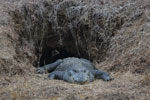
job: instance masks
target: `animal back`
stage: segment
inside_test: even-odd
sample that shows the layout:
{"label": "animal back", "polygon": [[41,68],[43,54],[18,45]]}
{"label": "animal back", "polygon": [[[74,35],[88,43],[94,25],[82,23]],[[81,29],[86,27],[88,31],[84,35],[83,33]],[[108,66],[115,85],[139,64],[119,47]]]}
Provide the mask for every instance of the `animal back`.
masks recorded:
{"label": "animal back", "polygon": [[56,69],[56,71],[65,71],[66,70],[79,68],[84,67],[88,69],[89,70],[91,70],[96,69],[94,65],[89,61],[85,59],[72,57],[67,58],[63,59],[63,61]]}

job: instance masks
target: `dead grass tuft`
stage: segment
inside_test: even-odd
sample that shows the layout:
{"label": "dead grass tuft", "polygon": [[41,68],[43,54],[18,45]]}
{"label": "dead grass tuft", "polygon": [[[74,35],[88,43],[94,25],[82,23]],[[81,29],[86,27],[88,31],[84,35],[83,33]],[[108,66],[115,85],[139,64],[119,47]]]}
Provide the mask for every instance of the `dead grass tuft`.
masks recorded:
{"label": "dead grass tuft", "polygon": [[[150,80],[149,76],[150,68],[150,23],[150,1],[148,0],[75,0],[77,1],[69,0],[0,0],[0,73],[0,99],[5,100],[73,100],[71,99],[80,100],[121,100],[149,100],[150,96]],[[59,80],[44,80],[45,75],[38,75],[34,73],[35,70],[33,66],[39,66],[41,57],[46,49],[53,49],[45,55],[51,54],[53,50],[57,51],[60,48],[72,53],[78,57],[83,57],[92,60],[100,68],[111,73],[114,78],[114,80],[110,82],[106,82],[99,80],[97,80],[91,83],[82,85],[72,84]],[[52,58],[58,52],[54,52],[54,54],[49,57]]]}
{"label": "dead grass tuft", "polygon": [[146,86],[150,86],[150,75],[146,75],[142,81],[141,79],[141,85]]}

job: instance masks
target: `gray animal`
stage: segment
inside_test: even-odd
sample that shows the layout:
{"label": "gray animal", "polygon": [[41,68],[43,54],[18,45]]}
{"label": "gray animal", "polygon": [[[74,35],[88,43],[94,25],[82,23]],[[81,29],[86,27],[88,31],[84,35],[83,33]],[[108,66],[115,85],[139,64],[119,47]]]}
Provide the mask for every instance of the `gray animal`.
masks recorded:
{"label": "gray animal", "polygon": [[97,69],[90,61],[82,58],[68,57],[69,58],[60,59],[56,61],[53,63],[46,65],[42,67],[37,68],[37,72],[43,74],[41,73],[51,72],[48,76],[49,79],[58,79],[73,83],[77,83],[81,84],[94,81],[96,79],[103,79],[105,81],[109,81],[113,79],[109,76],[109,74],[107,73]]}

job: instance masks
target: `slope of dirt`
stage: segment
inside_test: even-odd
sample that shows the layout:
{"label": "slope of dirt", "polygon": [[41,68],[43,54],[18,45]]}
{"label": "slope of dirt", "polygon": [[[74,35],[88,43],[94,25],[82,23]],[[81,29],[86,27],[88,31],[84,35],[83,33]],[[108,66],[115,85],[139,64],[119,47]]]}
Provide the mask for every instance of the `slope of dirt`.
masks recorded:
{"label": "slope of dirt", "polygon": [[[0,100],[149,100],[150,98],[150,23],[150,1],[148,0],[96,0],[78,0],[74,1],[70,0],[0,0]],[[43,65],[45,62],[49,63],[59,58],[69,56],[71,55],[86,58],[92,60],[96,65],[96,67],[107,71],[116,79],[110,82],[105,82],[101,80],[97,80],[91,83],[82,85],[66,83],[66,82],[59,80],[45,80],[46,75],[40,75],[35,73],[35,67],[39,66],[41,62]],[[64,53],[64,51],[71,54],[55,57],[56,51]],[[50,58],[47,58],[48,52],[55,55],[50,55]]]}

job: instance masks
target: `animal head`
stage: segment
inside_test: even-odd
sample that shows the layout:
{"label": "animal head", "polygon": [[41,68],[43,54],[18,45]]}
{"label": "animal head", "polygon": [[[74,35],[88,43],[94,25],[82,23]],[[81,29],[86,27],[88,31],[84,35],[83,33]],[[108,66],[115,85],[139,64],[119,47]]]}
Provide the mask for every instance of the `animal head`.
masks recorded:
{"label": "animal head", "polygon": [[95,79],[93,74],[87,69],[83,67],[80,67],[80,69],[77,65],[76,67],[73,68],[75,69],[72,69],[66,70],[64,75],[63,80],[68,81],[66,82],[77,83],[82,84],[93,81]]}

